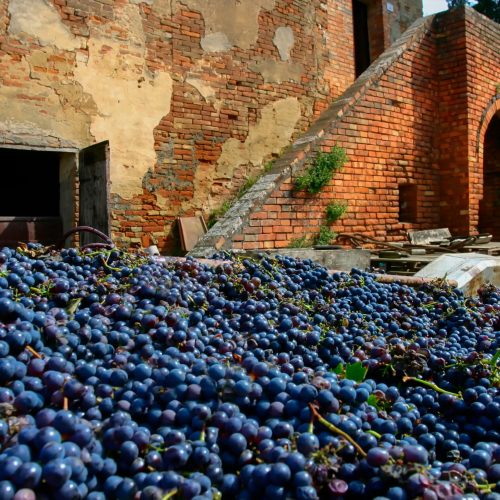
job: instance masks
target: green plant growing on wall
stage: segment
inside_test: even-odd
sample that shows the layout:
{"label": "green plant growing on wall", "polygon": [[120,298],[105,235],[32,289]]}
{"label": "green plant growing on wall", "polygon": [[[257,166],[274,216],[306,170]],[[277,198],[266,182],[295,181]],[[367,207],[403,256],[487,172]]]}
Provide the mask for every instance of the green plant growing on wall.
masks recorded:
{"label": "green plant growing on wall", "polygon": [[317,194],[324,186],[328,184],[333,177],[335,173],[342,169],[348,159],[344,149],[337,145],[335,145],[330,152],[320,152],[314,159],[311,166],[307,169],[305,173],[296,179],[294,185],[295,190],[299,191],[304,190],[311,194]]}
{"label": "green plant growing on wall", "polygon": [[313,245],[318,246],[324,246],[329,245],[337,238],[337,233],[327,226],[322,224],[319,231],[313,238]]}
{"label": "green plant growing on wall", "polygon": [[245,195],[253,186],[258,181],[259,177],[260,176],[250,176],[244,183],[240,188],[237,194],[236,198],[239,199]]}
{"label": "green plant growing on wall", "polygon": [[209,215],[207,222],[207,228],[211,228],[220,218],[224,216],[231,207],[233,202],[229,201],[225,201],[219,208],[212,211]]}
{"label": "green plant growing on wall", "polygon": [[331,203],[326,207],[325,214],[325,220],[328,225],[323,224],[320,228],[319,232],[309,238],[305,235],[291,240],[287,248],[305,248],[313,246],[322,246],[329,245],[336,239],[337,235],[335,231],[328,227],[343,216],[346,212],[348,208],[348,203],[345,201],[338,202],[336,201]]}
{"label": "green plant growing on wall", "polygon": [[221,218],[226,214],[229,209],[233,206],[235,202],[242,198],[253,186],[260,178],[263,175],[268,173],[272,168],[275,162],[271,161],[266,163],[262,171],[259,175],[253,176],[248,177],[239,189],[234,198],[225,201],[220,208],[216,209],[210,213],[208,218],[207,225],[209,229]]}
{"label": "green plant growing on wall", "polygon": [[325,218],[328,224],[332,224],[341,218],[347,212],[348,208],[348,203],[345,201],[334,201],[327,205],[325,212]]}
{"label": "green plant growing on wall", "polygon": [[304,236],[292,239],[288,245],[288,248],[306,248],[311,246],[311,243],[305,234]]}

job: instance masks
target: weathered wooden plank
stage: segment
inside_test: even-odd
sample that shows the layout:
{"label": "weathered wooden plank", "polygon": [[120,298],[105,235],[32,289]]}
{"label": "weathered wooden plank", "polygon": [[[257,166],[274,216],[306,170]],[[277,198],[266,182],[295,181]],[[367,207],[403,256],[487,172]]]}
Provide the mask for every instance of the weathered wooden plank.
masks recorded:
{"label": "weathered wooden plank", "polygon": [[417,231],[409,231],[408,235],[410,243],[416,245],[426,245],[430,244],[434,242],[440,242],[448,239],[452,236],[448,228],[440,228],[438,229],[425,230]]}
{"label": "weathered wooden plank", "polygon": [[203,217],[198,217],[179,217],[178,222],[182,249],[187,252],[193,249],[200,237],[204,235],[207,231],[207,229]]}

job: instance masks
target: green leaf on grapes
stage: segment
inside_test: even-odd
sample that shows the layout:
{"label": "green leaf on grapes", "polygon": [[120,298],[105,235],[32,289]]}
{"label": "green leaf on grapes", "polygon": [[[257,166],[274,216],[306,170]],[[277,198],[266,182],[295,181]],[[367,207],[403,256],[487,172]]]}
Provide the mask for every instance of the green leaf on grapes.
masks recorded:
{"label": "green leaf on grapes", "polygon": [[67,312],[70,318],[73,319],[74,315],[76,312],[82,300],[82,298],[75,298],[77,299],[72,299],[66,309]]}
{"label": "green leaf on grapes", "polygon": [[373,394],[372,394],[368,397],[367,402],[368,404],[374,407],[378,410],[381,410],[382,408],[377,397]]}
{"label": "green leaf on grapes", "polygon": [[492,367],[496,367],[497,364],[500,359],[500,349],[498,349],[492,358],[490,362],[490,364]]}
{"label": "green leaf on grapes", "polygon": [[342,375],[344,372],[344,367],[342,363],[340,363],[333,369],[333,373],[337,374],[338,375]]}
{"label": "green leaf on grapes", "polygon": [[368,369],[363,366],[361,362],[355,362],[357,363],[350,364],[346,366],[345,377],[350,380],[357,382],[361,382],[365,379]]}

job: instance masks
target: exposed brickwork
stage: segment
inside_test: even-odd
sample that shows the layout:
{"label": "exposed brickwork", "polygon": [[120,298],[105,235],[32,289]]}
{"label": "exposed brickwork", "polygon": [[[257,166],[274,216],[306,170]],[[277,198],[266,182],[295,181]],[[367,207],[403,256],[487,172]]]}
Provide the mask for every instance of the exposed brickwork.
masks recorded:
{"label": "exposed brickwork", "polygon": [[465,40],[465,10],[457,10],[451,15],[436,18],[435,28],[438,51],[437,64],[440,69],[439,74],[439,99],[436,103],[439,110],[439,125],[436,131],[436,147],[439,147],[439,167],[441,174],[441,199],[440,204],[442,227],[449,227],[452,233],[468,233],[468,168],[469,144],[467,140],[468,127],[467,114],[468,99],[467,92],[467,64]]}
{"label": "exposed brickwork", "polygon": [[[330,107],[310,129],[278,163],[273,171],[229,213],[227,219],[215,227],[199,245],[197,253],[209,253],[210,248],[261,249],[287,247],[294,238],[314,235],[324,223],[324,209],[331,200],[349,201],[349,212],[332,226],[339,232],[357,232],[390,240],[405,239],[407,230],[447,226],[456,234],[477,232],[480,199],[483,195],[483,148],[483,144],[488,124],[496,111],[496,96],[500,66],[500,30],[498,25],[468,8],[418,22]],[[327,150],[336,143],[346,149],[349,159],[344,169],[316,196],[293,192],[293,180],[317,151]],[[399,222],[399,186],[403,183],[416,185],[416,223]]]}
{"label": "exposed brickwork", "polygon": [[[292,96],[298,98],[302,104],[302,117],[297,126],[297,132],[304,130],[328,103],[331,97],[339,95],[354,79],[352,61],[330,57],[323,38],[325,33],[336,40],[340,38],[329,23],[336,20],[336,14],[322,8],[319,1],[307,2],[278,0],[273,11],[260,11],[259,20],[258,43],[248,51],[236,47],[227,53],[204,54],[199,42],[206,28],[201,13],[181,8],[171,19],[160,19],[160,26],[168,26],[170,54],[158,49],[156,41],[149,45],[150,65],[168,56],[171,66],[171,72],[175,74],[171,109],[155,130],[155,145],[158,161],[144,179],[144,194],[132,200],[114,199],[115,232],[129,238],[136,226],[138,233],[153,231],[163,249],[171,252],[177,243],[173,232],[166,241],[162,236],[165,222],[173,222],[176,216],[203,212],[206,218],[208,213],[203,203],[210,196],[212,206],[217,206],[236,192],[248,176],[251,166],[243,164],[234,171],[230,180],[225,177],[215,178],[210,185],[197,185],[196,173],[214,168],[225,142],[231,138],[243,142],[247,136],[250,128],[259,121],[262,107],[277,100]],[[277,50],[273,43],[273,37],[277,28],[282,25],[291,26],[296,40],[291,55],[293,63],[302,65],[301,80],[269,84],[250,67],[252,62],[262,57],[277,58]],[[186,79],[186,75],[209,84],[214,94],[213,99],[205,99]],[[144,8],[146,31],[158,32],[156,14],[151,8]],[[168,202],[163,210],[158,206],[157,195]],[[150,221],[145,225],[141,225],[140,220]],[[348,4],[346,0],[334,4]],[[349,26],[344,14],[343,22]]]}
{"label": "exposed brickwork", "polygon": [[[98,86],[89,81],[85,72],[91,58],[98,58],[96,79],[108,76],[106,64],[116,72],[118,88],[110,84],[109,93],[120,92],[129,100],[126,77],[139,87],[151,85],[163,74],[168,74],[172,81],[172,98],[165,105],[164,115],[150,132],[156,160],[151,162],[143,179],[138,178],[130,196],[118,190],[116,172],[129,176],[129,164],[116,166],[116,140],[111,142],[111,211],[113,235],[119,244],[147,244],[145,234],[153,233],[163,251],[171,251],[176,245],[173,223],[176,216],[209,212],[235,193],[246,179],[279,153],[274,144],[256,158],[245,158],[220,174],[217,167],[228,141],[245,142],[261,126],[263,115],[274,104],[286,99],[295,99],[301,109],[297,121],[287,115],[291,128],[288,140],[292,140],[305,130],[354,80],[352,0],[256,0],[255,4],[262,5],[257,15],[255,40],[238,43],[238,33],[227,32],[229,48],[207,50],[203,40],[210,34],[214,20],[205,19],[203,10],[195,0],[176,0],[158,2],[121,0],[0,0],[0,94],[16,113],[0,117],[6,131],[1,143],[30,145],[38,147],[82,147],[108,138],[95,135],[105,127],[98,120],[114,117],[99,108]],[[385,1],[379,0],[377,11],[388,25],[372,25],[373,49],[379,52],[389,44],[389,31],[402,30],[409,16],[399,16],[399,4],[410,6],[412,20],[421,14],[421,2],[402,0],[394,2],[397,8],[392,18],[386,16]],[[22,23],[23,14],[29,6],[40,9],[40,22],[51,22],[44,31]],[[275,38],[279,28],[291,29],[292,41],[287,59]],[[231,4],[214,1],[212,10],[223,20],[228,13],[219,6]],[[131,126],[140,126],[140,120],[134,115]],[[130,102],[130,111],[137,113],[137,103]],[[234,5],[235,12],[246,1],[238,0]]]}

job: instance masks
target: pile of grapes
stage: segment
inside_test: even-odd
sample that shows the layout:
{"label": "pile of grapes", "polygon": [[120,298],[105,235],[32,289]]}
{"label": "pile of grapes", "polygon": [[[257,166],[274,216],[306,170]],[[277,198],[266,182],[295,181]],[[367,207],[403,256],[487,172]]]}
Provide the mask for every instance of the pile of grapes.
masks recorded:
{"label": "pile of grapes", "polygon": [[116,250],[82,252],[71,249],[45,256],[34,246],[16,250],[0,249],[0,500],[69,499],[274,499],[425,499],[500,498],[500,292],[488,286],[475,298],[466,298],[443,284],[433,283],[416,290],[400,284],[380,284],[373,275],[358,271],[331,274],[311,261],[263,256],[250,259],[234,257],[210,267],[191,259],[166,263]]}

